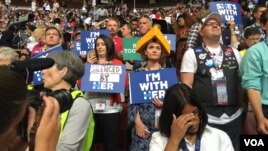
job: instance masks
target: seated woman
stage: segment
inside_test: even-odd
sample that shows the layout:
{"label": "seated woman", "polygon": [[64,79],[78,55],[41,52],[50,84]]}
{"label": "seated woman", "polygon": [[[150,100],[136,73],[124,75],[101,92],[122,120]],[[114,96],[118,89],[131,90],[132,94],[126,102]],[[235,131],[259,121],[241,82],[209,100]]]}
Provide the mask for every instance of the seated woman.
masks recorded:
{"label": "seated woman", "polygon": [[198,100],[193,94],[191,88],[184,84],[177,84],[172,86],[166,91],[164,99],[163,108],[161,113],[159,122],[160,132],[153,133],[152,138],[150,144],[150,151],[179,151],[192,150],[209,151],[234,151],[232,143],[228,135],[224,132],[218,129],[210,127],[206,124],[208,119],[207,114],[204,109],[201,105]]}

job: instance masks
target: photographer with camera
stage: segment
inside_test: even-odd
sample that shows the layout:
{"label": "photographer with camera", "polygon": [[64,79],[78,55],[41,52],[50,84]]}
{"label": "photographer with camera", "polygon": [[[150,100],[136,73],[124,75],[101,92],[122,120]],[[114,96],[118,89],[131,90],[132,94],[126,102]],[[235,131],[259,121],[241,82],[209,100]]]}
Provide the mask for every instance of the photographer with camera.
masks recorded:
{"label": "photographer with camera", "polygon": [[54,96],[62,104],[68,108],[66,112],[61,111],[61,132],[58,144],[57,145],[57,150],[60,151],[75,150],[79,151],[84,150],[89,150],[91,146],[93,136],[94,128],[94,122],[92,110],[89,101],[82,97],[83,93],[80,91],[74,89],[77,80],[78,80],[83,76],[84,72],[84,65],[79,57],[75,56],[72,52],[66,51],[58,51],[48,55],[47,58],[52,58],[56,63],[51,67],[42,71],[43,75],[43,80],[44,86],[48,91],[48,95]]}
{"label": "photographer with camera", "polygon": [[[2,65],[0,67],[0,116],[0,146],[1,150],[17,150],[15,151],[25,150],[27,147],[27,143],[21,139],[23,138],[17,134],[19,130],[19,126],[26,112],[28,102],[27,89],[24,78],[18,73],[13,71],[8,66]],[[34,151],[55,151],[56,145],[58,141],[60,127],[59,114],[59,105],[54,97],[47,97],[43,97],[44,104],[42,117],[36,132],[35,139],[30,141],[34,141],[35,145]],[[29,133],[35,120],[36,114],[35,110],[29,106],[29,115],[27,128]]]}

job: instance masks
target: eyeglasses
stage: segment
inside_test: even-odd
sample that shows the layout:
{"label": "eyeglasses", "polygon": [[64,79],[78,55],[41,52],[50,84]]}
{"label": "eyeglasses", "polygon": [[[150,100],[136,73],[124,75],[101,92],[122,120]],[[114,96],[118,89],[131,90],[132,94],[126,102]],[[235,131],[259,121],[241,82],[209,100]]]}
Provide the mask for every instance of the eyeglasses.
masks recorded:
{"label": "eyeglasses", "polygon": [[208,22],[203,25],[205,26],[220,26],[221,24],[217,22]]}

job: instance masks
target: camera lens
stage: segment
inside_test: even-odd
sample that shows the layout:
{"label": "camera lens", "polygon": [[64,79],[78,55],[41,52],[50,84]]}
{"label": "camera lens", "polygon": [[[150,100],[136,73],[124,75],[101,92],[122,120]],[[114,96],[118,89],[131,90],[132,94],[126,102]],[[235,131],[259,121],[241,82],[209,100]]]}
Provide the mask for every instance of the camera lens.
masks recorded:
{"label": "camera lens", "polygon": [[46,94],[53,97],[58,101],[60,108],[60,113],[62,113],[70,109],[72,105],[73,101],[72,96],[70,92],[64,89],[62,89],[54,91],[49,94]]}

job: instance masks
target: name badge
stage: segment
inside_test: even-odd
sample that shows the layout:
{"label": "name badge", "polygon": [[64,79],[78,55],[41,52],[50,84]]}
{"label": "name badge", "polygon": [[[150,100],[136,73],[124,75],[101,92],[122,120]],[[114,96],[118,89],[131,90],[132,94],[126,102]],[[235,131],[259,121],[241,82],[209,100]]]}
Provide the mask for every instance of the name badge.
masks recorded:
{"label": "name badge", "polygon": [[161,113],[162,110],[160,109],[156,109],[155,112],[155,128],[159,128],[159,121]]}
{"label": "name badge", "polygon": [[213,80],[212,78],[211,82],[212,80],[212,89],[214,104],[217,105],[228,105],[228,101],[227,86],[227,82],[225,77],[222,77],[224,78]]}
{"label": "name badge", "polygon": [[96,103],[96,110],[103,111],[105,110],[105,103]]}
{"label": "name badge", "polygon": [[209,70],[211,74],[211,79],[213,80],[222,79],[224,76],[223,70],[222,69],[218,69],[212,68]]}

